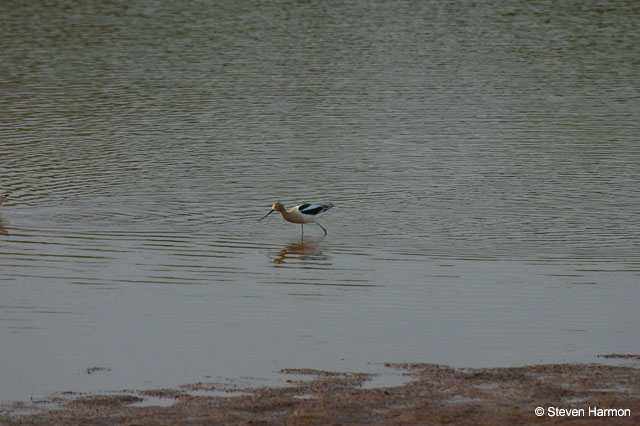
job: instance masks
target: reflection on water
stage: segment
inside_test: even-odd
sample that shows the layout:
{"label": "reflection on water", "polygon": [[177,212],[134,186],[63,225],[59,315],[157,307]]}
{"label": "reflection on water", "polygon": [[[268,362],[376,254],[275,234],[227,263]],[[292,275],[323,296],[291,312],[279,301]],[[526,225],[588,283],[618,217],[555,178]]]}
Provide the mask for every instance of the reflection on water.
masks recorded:
{"label": "reflection on water", "polygon": [[[640,106],[637,91],[640,2],[603,1],[596,4],[557,2],[363,2],[71,2],[43,5],[38,2],[0,2],[0,158],[0,192],[12,194],[0,208],[0,399],[24,397],[41,390],[86,390],[173,386],[211,376],[268,376],[280,367],[364,370],[378,362],[437,362],[465,366],[501,366],[554,361],[597,361],[595,354],[639,352],[640,186]],[[330,233],[324,239],[311,232],[300,242],[300,229],[280,220],[256,224],[275,199],[288,205],[322,199],[342,206],[322,218]],[[108,373],[88,376],[82,372],[95,365],[111,367]]]}
{"label": "reflection on water", "polygon": [[324,238],[314,239],[308,237],[304,239],[302,237],[299,241],[293,242],[288,244],[278,251],[275,255],[271,256],[271,262],[275,264],[274,266],[313,267],[322,267],[331,268],[331,258],[323,253],[322,242]]}
{"label": "reflection on water", "polygon": [[8,231],[7,231],[4,219],[0,215],[0,235],[8,235]]}

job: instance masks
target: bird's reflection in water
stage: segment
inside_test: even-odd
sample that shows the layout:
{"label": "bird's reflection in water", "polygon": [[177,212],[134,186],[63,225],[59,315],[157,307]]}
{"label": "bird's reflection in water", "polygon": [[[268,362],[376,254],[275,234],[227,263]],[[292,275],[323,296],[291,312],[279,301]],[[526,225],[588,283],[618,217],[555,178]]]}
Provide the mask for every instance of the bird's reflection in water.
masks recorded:
{"label": "bird's reflection in water", "polygon": [[307,267],[320,266],[325,266],[329,263],[330,257],[324,254],[321,243],[323,239],[316,239],[306,238],[288,244],[281,249],[275,254],[271,256],[271,262],[276,266],[282,266],[286,265]]}
{"label": "bird's reflection in water", "polygon": [[0,216],[0,235],[8,235],[8,231],[6,230],[5,223],[4,219]]}

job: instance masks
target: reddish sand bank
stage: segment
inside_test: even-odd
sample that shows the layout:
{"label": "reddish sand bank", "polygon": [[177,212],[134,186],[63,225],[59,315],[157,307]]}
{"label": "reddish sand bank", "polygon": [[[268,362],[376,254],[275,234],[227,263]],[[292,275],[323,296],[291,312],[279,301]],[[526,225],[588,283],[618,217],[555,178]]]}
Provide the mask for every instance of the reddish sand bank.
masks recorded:
{"label": "reddish sand bank", "polygon": [[[369,389],[363,386],[372,376],[355,373],[336,373],[314,370],[285,370],[281,372],[305,376],[281,388],[248,388],[233,396],[210,396],[204,391],[221,388],[219,384],[201,383],[176,388],[147,391],[128,391],[107,395],[76,396],[71,399],[59,398],[58,408],[24,415],[35,404],[19,403],[5,404],[0,410],[0,424],[17,425],[154,425],[158,424],[183,425],[240,424],[262,425],[381,424],[603,424],[640,425],[640,369],[631,367],[569,364],[530,366],[517,368],[459,369],[429,364],[388,364],[413,380],[401,386]],[[155,398],[168,406],[131,406],[150,397]],[[544,416],[535,416],[535,407],[542,407]]]}

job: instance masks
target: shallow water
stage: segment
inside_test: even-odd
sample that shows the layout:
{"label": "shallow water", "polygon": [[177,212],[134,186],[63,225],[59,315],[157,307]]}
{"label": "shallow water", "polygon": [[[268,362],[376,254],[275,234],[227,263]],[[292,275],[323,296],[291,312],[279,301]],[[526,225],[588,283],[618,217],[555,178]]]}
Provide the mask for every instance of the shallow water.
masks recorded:
{"label": "shallow water", "polygon": [[[10,3],[0,5],[0,112],[0,191],[12,193],[0,211],[0,400],[25,398],[38,392],[109,390],[174,386],[215,377],[251,377],[269,382],[279,368],[314,368],[357,371],[380,370],[383,362],[429,362],[463,366],[505,366],[544,362],[592,362],[601,353],[640,351],[637,307],[640,301],[640,105],[638,89],[639,7],[629,2],[604,2],[601,6],[521,3],[353,2],[332,5],[301,2],[239,2],[160,3],[149,2],[84,5],[64,1],[56,6]],[[337,205],[321,221],[330,234],[308,225],[302,242],[299,228],[273,215],[257,223],[273,203],[332,202]],[[87,374],[92,366],[112,369]]]}

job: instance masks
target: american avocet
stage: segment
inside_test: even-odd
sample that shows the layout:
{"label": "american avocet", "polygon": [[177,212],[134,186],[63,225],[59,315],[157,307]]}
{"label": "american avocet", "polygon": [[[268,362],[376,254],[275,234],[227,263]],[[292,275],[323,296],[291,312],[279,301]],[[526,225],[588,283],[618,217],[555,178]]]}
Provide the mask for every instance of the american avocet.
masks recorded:
{"label": "american avocet", "polygon": [[317,219],[334,206],[333,204],[322,205],[316,204],[310,204],[306,203],[298,206],[293,207],[287,210],[282,203],[278,202],[273,204],[270,212],[257,221],[261,221],[275,211],[279,212],[286,221],[293,223],[301,224],[302,228],[302,236],[304,233],[304,224],[309,223],[314,223],[320,227],[327,236],[327,231],[321,224],[317,222]]}

